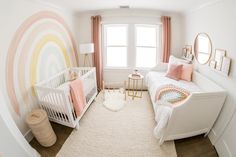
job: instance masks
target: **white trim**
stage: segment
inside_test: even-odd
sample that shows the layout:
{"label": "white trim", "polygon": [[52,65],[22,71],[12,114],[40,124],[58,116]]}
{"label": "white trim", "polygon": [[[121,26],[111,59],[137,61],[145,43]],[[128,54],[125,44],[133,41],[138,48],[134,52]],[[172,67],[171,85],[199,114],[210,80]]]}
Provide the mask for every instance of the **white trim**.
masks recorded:
{"label": "white trim", "polygon": [[227,127],[228,129],[228,125],[229,126],[231,121],[233,117],[236,112],[236,109],[234,109],[234,111],[231,115],[229,119],[226,123],[225,127],[221,127],[223,128],[219,131],[218,132],[218,136],[215,130],[214,132],[214,128],[212,129],[209,135],[209,138],[212,144],[215,145],[220,139],[223,135],[226,129]]}
{"label": "white trim", "polygon": [[[135,42],[134,47],[135,51],[134,49],[135,55],[135,62],[134,67],[138,69],[149,69],[153,67],[137,67],[137,60],[136,60],[137,54],[137,50],[138,46],[140,48],[155,48],[156,50],[156,63],[157,65],[160,60],[158,57],[159,57],[159,53],[161,52],[160,48],[161,42],[162,41],[160,37],[161,31],[160,27],[162,26],[155,24],[134,24],[134,26],[135,36],[134,34]],[[137,27],[140,27],[138,26],[146,27],[155,28],[156,30],[156,45],[154,46],[143,46],[137,45]],[[158,42],[159,40],[159,44]]]}
{"label": "white trim", "polygon": [[[151,68],[141,67],[136,67],[136,48],[139,46],[136,46],[136,26],[145,26],[149,27],[156,28],[157,31],[155,32],[160,35],[158,36],[157,37],[157,42],[160,41],[158,42],[160,43],[156,43],[156,47],[150,47],[152,48],[156,48],[156,63],[157,63],[161,60],[157,59],[160,57],[161,49],[162,38],[161,37],[162,34],[161,27],[163,25],[159,24],[139,23],[128,23],[130,24],[124,23],[119,23],[117,24],[111,23],[107,24],[102,24],[102,32],[103,30],[102,37],[102,43],[103,57],[104,65],[103,63],[104,69],[134,69],[134,68],[146,70],[150,69]],[[127,66],[123,67],[111,67],[107,66],[107,59],[106,44],[106,27],[109,26],[119,26],[119,25],[123,26],[124,25],[126,26],[128,31],[127,36]],[[144,46],[140,46],[138,47],[142,47]]]}
{"label": "white trim", "polygon": [[204,8],[209,7],[218,3],[223,0],[213,0],[208,2],[207,2],[199,6],[194,8],[195,9],[188,10],[184,12],[184,15],[187,16]]}
{"label": "white trim", "polygon": [[[120,23],[121,24],[102,24],[102,28],[103,32],[102,37],[102,41],[103,57],[103,61],[104,65],[103,63],[104,68],[112,69],[113,68],[128,68],[129,64],[128,66],[128,53],[129,37],[129,26],[128,24],[124,24]],[[126,66],[122,66],[118,67],[107,66],[107,47],[125,47],[127,51],[126,56],[127,60],[126,61]],[[127,41],[125,45],[113,45],[107,46],[107,41],[106,36],[107,38],[107,33],[106,28],[109,27],[115,27],[117,26],[121,26],[126,28],[126,39]]]}
{"label": "white trim", "polygon": [[126,9],[125,10],[113,8],[114,9],[108,9],[96,10],[78,11],[77,14],[79,16],[83,16],[85,14],[90,14],[91,16],[94,15],[98,14],[102,16],[103,18],[118,17],[124,18],[127,17],[132,17],[155,18],[160,18],[162,14],[168,13],[170,12],[164,12],[154,9],[140,9],[136,8]]}
{"label": "white trim", "polygon": [[229,157],[233,157],[231,152],[228,146],[224,140],[222,140],[224,147],[225,145],[225,149],[227,152]]}
{"label": "white trim", "polygon": [[30,128],[24,135],[25,139],[29,142],[34,138],[34,136]]}
{"label": "white trim", "polygon": [[217,135],[214,129],[214,127],[210,132],[208,136],[213,146],[214,145],[215,145],[217,141]]}
{"label": "white trim", "polygon": [[226,142],[222,139],[222,140],[217,141],[216,145],[215,146],[216,149],[219,156],[220,157],[233,157],[233,156]]}

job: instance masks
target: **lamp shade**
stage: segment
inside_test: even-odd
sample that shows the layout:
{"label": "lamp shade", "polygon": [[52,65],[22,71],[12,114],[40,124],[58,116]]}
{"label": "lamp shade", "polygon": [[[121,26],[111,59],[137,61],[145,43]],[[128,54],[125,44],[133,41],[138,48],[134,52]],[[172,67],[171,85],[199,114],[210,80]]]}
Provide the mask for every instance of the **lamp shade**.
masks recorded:
{"label": "lamp shade", "polygon": [[88,43],[84,44],[80,44],[79,46],[80,54],[87,54],[94,53],[94,44],[92,43]]}

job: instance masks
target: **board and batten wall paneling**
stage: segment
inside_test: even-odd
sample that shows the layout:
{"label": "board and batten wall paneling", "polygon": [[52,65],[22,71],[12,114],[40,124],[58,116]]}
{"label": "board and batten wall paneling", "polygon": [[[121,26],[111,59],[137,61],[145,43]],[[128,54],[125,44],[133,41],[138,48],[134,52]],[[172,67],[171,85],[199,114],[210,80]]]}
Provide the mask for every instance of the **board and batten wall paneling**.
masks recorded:
{"label": "board and batten wall paneling", "polygon": [[[109,23],[126,23],[133,24],[137,23],[138,24],[142,23],[151,24],[160,24],[160,18],[162,15],[171,16],[171,23],[172,27],[171,34],[172,32],[171,49],[171,53],[176,56],[181,56],[182,52],[184,34],[183,36],[184,29],[183,26],[183,20],[182,15],[175,13],[168,13],[155,10],[135,9],[122,10],[118,9],[114,9],[112,10],[108,10],[92,12],[77,13],[77,22],[78,28],[76,37],[84,37],[82,38],[78,38],[78,43],[84,43],[91,42],[91,16],[98,15],[102,15],[102,24]],[[122,82],[126,80],[129,73],[133,71],[133,68],[129,68],[125,69],[104,69],[104,80],[107,82]],[[80,59],[80,65],[83,66],[83,54],[79,57]],[[147,71],[143,70],[141,72],[145,75]],[[135,60],[133,55],[130,59]],[[92,55],[89,56],[92,62]]]}
{"label": "board and batten wall paneling", "polygon": [[225,77],[217,73],[212,70],[206,65],[200,65],[195,61],[195,66],[197,70],[201,73],[227,90],[228,96],[220,114],[209,136],[211,142],[215,145],[220,156],[224,157],[231,156],[236,156],[236,153],[234,148],[236,144],[235,131],[236,133],[236,119],[231,117],[235,117],[236,101],[235,95],[236,91],[236,69],[235,65],[236,61],[236,45],[235,47],[236,33],[235,29],[236,27],[236,15],[235,11],[236,1],[234,0],[219,0],[210,5],[197,9],[191,12],[185,13],[185,26],[184,26],[186,30],[185,35],[185,42],[194,44],[194,40],[196,35],[200,32],[206,32],[210,37],[212,41],[213,47],[213,53],[216,48],[225,49],[228,57],[232,58],[231,72],[229,77]]}
{"label": "board and batten wall paneling", "polygon": [[77,52],[77,43],[74,37],[73,29],[74,19],[74,15],[70,12],[35,1],[24,0],[20,1],[14,0],[0,2],[1,12],[0,17],[4,21],[1,25],[0,33],[1,51],[1,67],[1,90],[6,98],[6,102],[16,123],[23,135],[29,133],[29,129],[25,122],[25,117],[27,113],[38,106],[35,93],[33,89],[34,84],[50,77],[56,73],[69,67],[77,66],[78,53]]}

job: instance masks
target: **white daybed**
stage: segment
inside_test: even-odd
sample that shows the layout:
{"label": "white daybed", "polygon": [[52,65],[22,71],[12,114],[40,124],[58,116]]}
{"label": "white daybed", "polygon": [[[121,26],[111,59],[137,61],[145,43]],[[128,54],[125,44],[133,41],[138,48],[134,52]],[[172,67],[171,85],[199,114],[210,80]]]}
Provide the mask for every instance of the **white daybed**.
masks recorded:
{"label": "white daybed", "polygon": [[[78,68],[69,68],[44,81],[37,83],[34,87],[38,100],[40,107],[46,111],[48,115],[49,120],[69,127],[76,128],[74,127],[79,128],[79,121],[86,111],[96,96],[97,94],[96,73],[95,68],[80,67]],[[73,106],[72,99],[71,101],[69,82],[66,77],[68,76],[69,70],[75,72],[77,75],[83,82],[84,88],[84,92],[86,99],[86,105],[83,110],[83,111],[78,118],[76,115],[75,110]]]}
{"label": "white daybed", "polygon": [[[219,114],[224,103],[226,96],[226,91],[213,82],[208,79],[199,73],[195,71],[193,73],[192,82],[183,81],[183,80],[178,81],[170,79],[164,76],[169,65],[164,63],[159,65],[151,71],[146,75],[146,82],[153,106],[155,112],[155,116],[159,116],[157,125],[154,131],[154,135],[157,128],[164,124],[160,120],[163,120],[163,117],[160,118],[160,116],[169,116],[165,118],[167,122],[163,128],[161,136],[157,137],[160,141],[158,142],[161,144],[165,141],[179,139],[193,136],[204,133],[207,135],[211,129]],[[190,91],[190,96],[184,101],[181,104],[168,106],[168,111],[163,114],[158,110],[161,105],[158,106],[155,101],[156,90],[163,84],[172,84],[187,90]],[[157,110],[160,115],[157,115]]]}

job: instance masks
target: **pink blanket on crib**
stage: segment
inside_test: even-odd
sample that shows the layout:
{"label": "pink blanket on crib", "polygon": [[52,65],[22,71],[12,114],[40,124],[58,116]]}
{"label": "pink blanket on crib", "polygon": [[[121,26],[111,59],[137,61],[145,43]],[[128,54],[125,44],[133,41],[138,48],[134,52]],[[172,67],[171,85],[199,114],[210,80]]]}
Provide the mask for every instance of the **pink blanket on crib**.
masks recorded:
{"label": "pink blanket on crib", "polygon": [[75,80],[70,83],[70,91],[73,104],[77,117],[82,113],[84,106],[85,108],[86,102],[84,91],[83,83],[81,79],[79,78]]}

